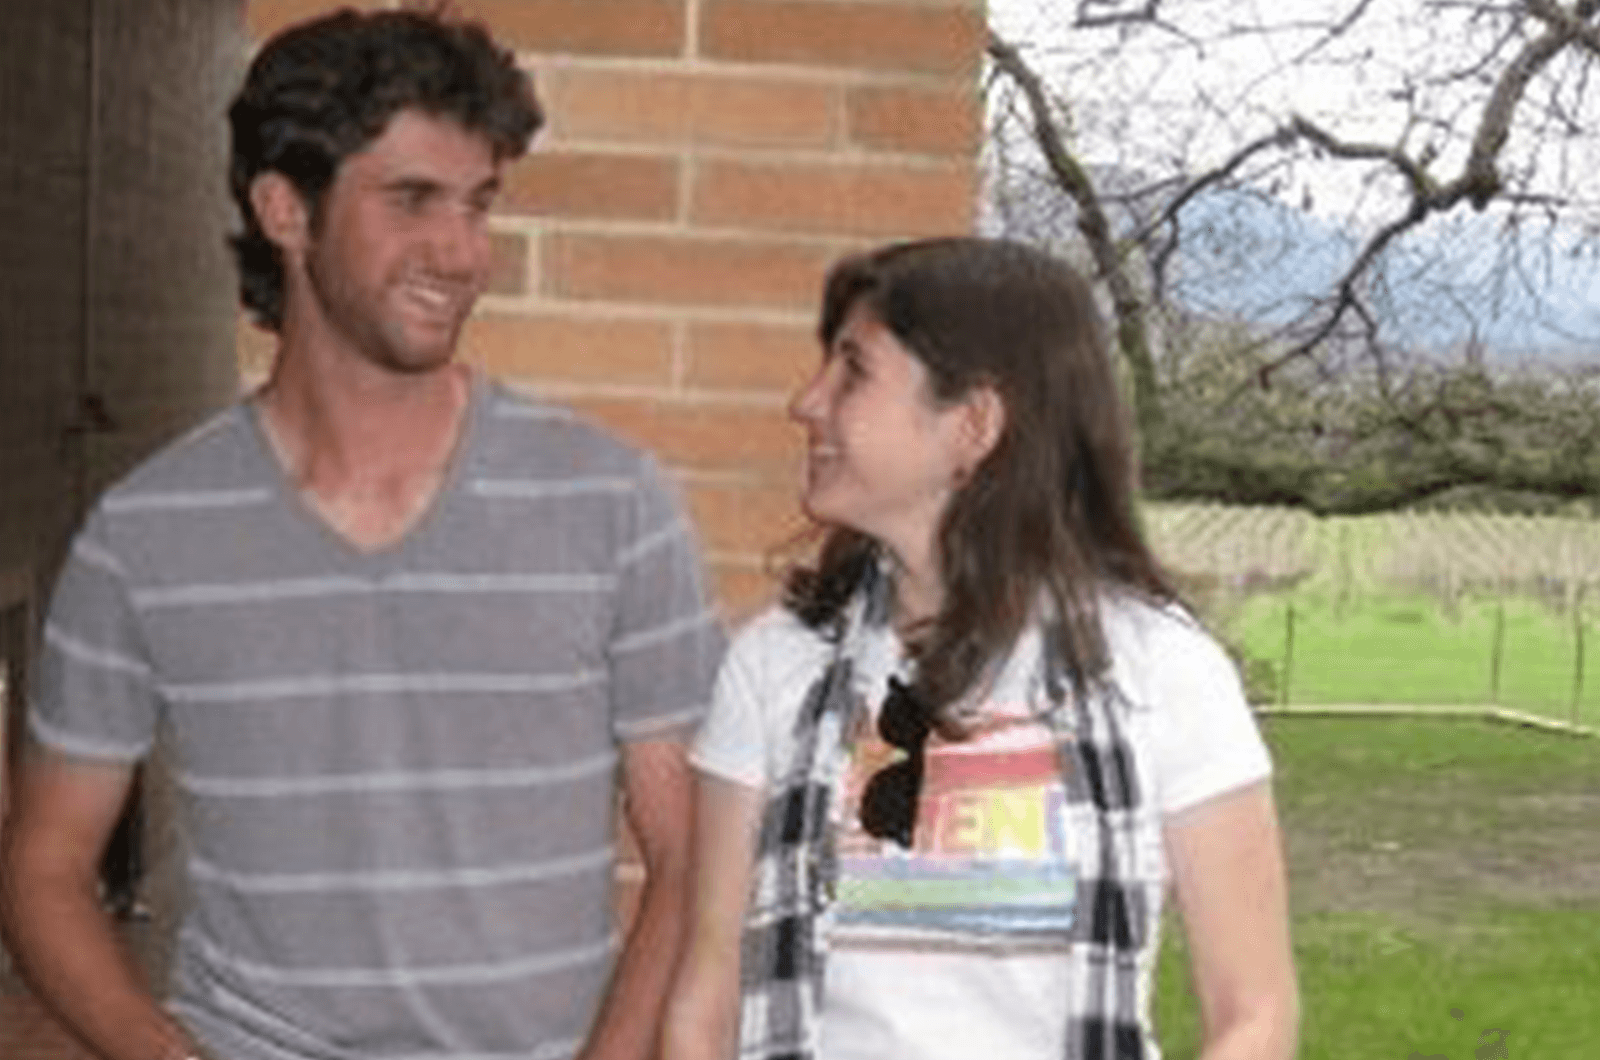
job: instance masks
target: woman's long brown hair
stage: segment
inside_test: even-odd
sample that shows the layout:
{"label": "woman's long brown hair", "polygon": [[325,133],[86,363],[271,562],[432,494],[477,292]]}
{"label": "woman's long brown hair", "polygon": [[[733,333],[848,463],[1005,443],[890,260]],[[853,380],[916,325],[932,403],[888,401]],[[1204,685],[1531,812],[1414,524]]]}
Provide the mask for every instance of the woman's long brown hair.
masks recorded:
{"label": "woman's long brown hair", "polygon": [[[1005,404],[1006,424],[998,443],[950,499],[937,533],[944,593],[942,609],[912,645],[918,661],[916,689],[946,735],[960,735],[964,726],[954,707],[1005,656],[1046,593],[1058,616],[1056,649],[1073,681],[1080,686],[1109,665],[1096,598],[1104,588],[1123,588],[1155,600],[1174,600],[1175,592],[1139,532],[1134,507],[1136,476],[1124,407],[1091,292],[1071,267],[1038,249],[1003,240],[948,238],[896,244],[837,263],[827,277],[818,331],[826,352],[852,306],[861,304],[926,366],[934,402],[955,402],[979,385],[993,386]],[[815,565],[794,567],[786,580],[785,604],[811,628],[835,629],[850,597],[876,560],[878,544],[855,530],[835,526],[828,531]]]}

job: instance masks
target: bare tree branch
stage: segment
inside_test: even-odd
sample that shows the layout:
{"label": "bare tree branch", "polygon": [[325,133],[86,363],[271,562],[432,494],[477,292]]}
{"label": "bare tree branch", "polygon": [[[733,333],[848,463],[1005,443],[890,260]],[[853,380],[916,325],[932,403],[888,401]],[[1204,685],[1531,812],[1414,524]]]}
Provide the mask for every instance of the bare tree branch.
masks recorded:
{"label": "bare tree branch", "polygon": [[1554,0],[1527,0],[1528,9],[1536,16],[1551,26],[1553,32],[1567,40],[1577,42],[1592,51],[1600,52],[1600,29],[1589,23],[1600,6],[1590,0],[1576,4],[1570,12]]}
{"label": "bare tree branch", "polygon": [[987,50],[994,63],[1016,83],[1030,106],[1036,140],[1058,185],[1078,206],[1077,224],[1094,259],[1099,279],[1106,284],[1112,299],[1118,347],[1133,375],[1136,415],[1141,428],[1155,427],[1161,417],[1154,366],[1145,318],[1146,307],[1128,273],[1126,258],[1119,249],[1091,178],[1066,146],[1041,79],[1022,58],[1016,48],[991,33]]}
{"label": "bare tree branch", "polygon": [[[1273,457],[1220,456],[1203,434],[1226,421],[1234,444],[1372,453],[1385,468],[1416,446],[1431,451],[1428,468],[1393,484],[1390,500],[1474,481],[1600,491],[1600,425],[1585,427],[1584,414],[1600,415],[1600,370],[1562,415],[1574,445],[1538,425],[1519,389],[1472,381],[1501,302],[1537,305],[1554,283],[1553,259],[1600,258],[1600,151],[1592,146],[1600,116],[1590,82],[1600,63],[1600,0],[1429,0],[1415,10],[1347,0],[1322,18],[1237,15],[1207,0],[1077,0],[1073,33],[1099,34],[1075,66],[1035,65],[997,32],[990,39],[993,83],[1014,92],[1005,120],[1025,124],[1031,151],[1005,155],[1057,190],[1064,209],[1017,213],[1017,222],[1071,223],[1113,308],[1118,351],[1130,370],[1140,427],[1153,451],[1236,486]],[[1337,89],[1347,73],[1353,84],[1371,72],[1378,122],[1312,97],[1307,108],[1291,109],[1283,83],[1312,77]],[[1411,337],[1448,319],[1455,330],[1465,366],[1462,376],[1440,375],[1407,351]],[[1266,473],[1262,496],[1333,505],[1372,501],[1316,499],[1313,471]],[[1522,437],[1537,436],[1577,461],[1559,472],[1514,460]],[[1190,76],[1194,70],[1226,69],[1239,48],[1267,57],[1245,80]],[[1197,397],[1194,372],[1232,320],[1240,326]],[[1321,203],[1341,198],[1355,224],[1296,221],[1313,212],[1313,186]],[[1504,221],[1491,243],[1473,217],[1492,208]],[[1072,77],[1071,115],[1045,75]],[[1288,247],[1311,238],[1325,241],[1299,258]],[[1451,242],[1449,225],[1484,248]],[[1517,222],[1543,217],[1538,235]],[[1566,324],[1553,320],[1543,334],[1559,335]],[[1250,298],[1233,301],[1235,277]],[[1323,276],[1307,289],[1298,277]],[[1362,400],[1361,423],[1348,420]]]}
{"label": "bare tree branch", "polygon": [[1150,23],[1158,20],[1160,0],[1145,0],[1142,6],[1134,7],[1125,0],[1078,0],[1076,10],[1075,25],[1085,28],[1137,23]]}

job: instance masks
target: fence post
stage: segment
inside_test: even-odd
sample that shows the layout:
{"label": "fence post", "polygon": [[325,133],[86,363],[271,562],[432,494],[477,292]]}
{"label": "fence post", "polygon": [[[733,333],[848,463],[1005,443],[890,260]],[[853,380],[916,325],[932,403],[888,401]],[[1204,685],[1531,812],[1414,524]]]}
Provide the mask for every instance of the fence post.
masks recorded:
{"label": "fence post", "polygon": [[1584,649],[1583,590],[1580,586],[1571,609],[1573,618],[1575,637],[1575,651],[1573,685],[1570,709],[1571,720],[1574,724],[1578,723],[1584,672]]}
{"label": "fence post", "polygon": [[1286,603],[1286,626],[1283,671],[1280,692],[1280,706],[1289,705],[1293,668],[1295,612],[1292,600]]}
{"label": "fence post", "polygon": [[1502,662],[1504,631],[1504,607],[1503,600],[1496,600],[1494,629],[1491,653],[1491,692],[1490,701],[1496,705],[1500,705],[1501,666]]}

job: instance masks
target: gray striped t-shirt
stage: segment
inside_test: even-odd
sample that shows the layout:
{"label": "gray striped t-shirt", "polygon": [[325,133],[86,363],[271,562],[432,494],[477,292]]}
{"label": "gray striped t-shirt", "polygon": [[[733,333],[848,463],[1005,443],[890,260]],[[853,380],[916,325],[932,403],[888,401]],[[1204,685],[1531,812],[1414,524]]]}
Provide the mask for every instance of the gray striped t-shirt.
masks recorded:
{"label": "gray striped t-shirt", "polygon": [[703,596],[695,540],[651,461],[571,417],[479,379],[451,469],[432,507],[395,547],[360,553],[305,508],[270,454],[250,406],[227,409],[138,469],[101,499],[74,546],[52,602],[30,725],[37,740],[67,755],[120,761],[142,757],[162,729],[171,739],[188,843],[191,899],[179,936],[171,1006],[205,1044],[227,1060],[553,1060],[573,1055],[588,1030],[613,957],[611,827],[618,742],[683,737],[703,711],[723,639]]}

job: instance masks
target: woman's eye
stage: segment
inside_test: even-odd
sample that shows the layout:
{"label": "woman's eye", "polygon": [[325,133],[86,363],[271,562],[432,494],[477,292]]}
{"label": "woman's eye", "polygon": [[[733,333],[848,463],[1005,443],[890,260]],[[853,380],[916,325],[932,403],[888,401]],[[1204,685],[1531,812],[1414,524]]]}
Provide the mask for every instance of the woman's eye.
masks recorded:
{"label": "woman's eye", "polygon": [[840,359],[846,375],[851,378],[861,378],[867,374],[867,366],[859,350],[851,347],[841,351]]}

